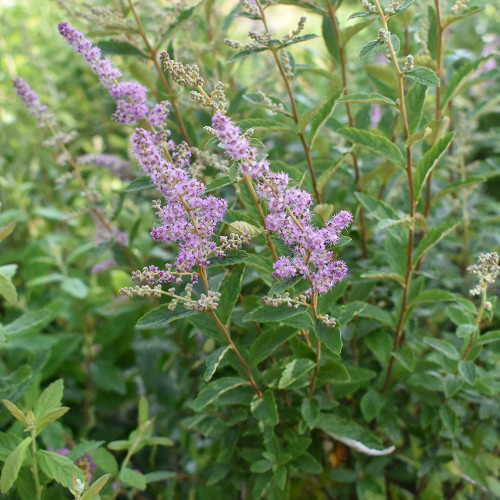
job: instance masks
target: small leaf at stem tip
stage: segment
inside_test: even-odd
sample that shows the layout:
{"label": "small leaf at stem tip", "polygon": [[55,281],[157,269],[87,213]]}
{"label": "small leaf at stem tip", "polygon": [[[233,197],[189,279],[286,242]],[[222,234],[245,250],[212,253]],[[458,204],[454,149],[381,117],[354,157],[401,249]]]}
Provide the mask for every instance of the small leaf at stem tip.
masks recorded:
{"label": "small leaf at stem tip", "polygon": [[405,78],[409,78],[414,80],[419,83],[426,86],[440,86],[440,81],[438,77],[431,69],[423,67],[417,67],[412,70],[404,72],[403,75]]}

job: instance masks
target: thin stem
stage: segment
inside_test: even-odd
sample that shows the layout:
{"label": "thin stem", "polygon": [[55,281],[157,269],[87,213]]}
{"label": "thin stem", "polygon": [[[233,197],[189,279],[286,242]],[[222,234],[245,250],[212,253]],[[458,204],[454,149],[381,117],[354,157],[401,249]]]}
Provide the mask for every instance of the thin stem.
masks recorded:
{"label": "thin stem", "polygon": [[[292,109],[292,117],[296,125],[299,121],[299,120],[295,97],[291,85],[290,79],[287,77],[286,72],[279,57],[279,49],[273,46],[269,46],[279,70],[286,87]],[[301,142],[305,154],[314,193],[314,195],[318,203],[321,203],[321,197],[318,191],[316,181],[314,170],[314,167],[309,146],[303,134],[298,132],[298,136]],[[270,33],[265,15],[264,10],[259,0],[254,1],[260,12],[262,22],[263,22],[266,33]]]}
{"label": "thin stem", "polygon": [[[335,35],[339,49],[339,55],[342,77],[342,85],[344,89],[344,95],[348,95],[347,67],[344,47],[340,42],[340,31],[336,15],[336,11],[338,0],[333,7],[330,0],[326,0],[328,14],[333,26]],[[367,234],[365,222],[364,208],[361,204],[359,207],[359,215],[361,242],[361,258],[364,259],[368,258]],[[354,182],[356,191],[361,193],[360,178],[357,153],[354,145],[353,144],[351,155],[353,163],[354,173]],[[345,106],[347,114],[349,127],[355,127],[355,120],[350,108],[350,104],[346,102]]]}
{"label": "thin stem", "polygon": [[[252,182],[250,177],[246,173],[243,178],[245,183],[249,190],[250,194],[259,214],[259,216],[264,227],[266,229],[266,221],[265,217],[260,201],[257,196]],[[266,244],[271,252],[274,261],[278,260],[278,256],[274,245],[270,239],[267,229],[265,230]]]}
{"label": "thin stem", "polygon": [[162,83],[162,84],[166,91],[177,119],[180,133],[184,140],[188,145],[192,145],[181,114],[179,109],[173,92],[157,59],[157,50],[150,43],[146,35],[145,31],[136,11],[132,0],[128,0],[129,5],[141,37],[143,40],[149,52],[149,58],[153,63]]}
{"label": "thin stem", "polygon": [[224,336],[231,349],[235,354],[239,361],[249,380],[252,387],[256,393],[258,397],[262,397],[262,393],[256,383],[254,379],[250,369],[248,365],[237,348],[232,340],[228,331],[226,327],[219,319],[216,314],[213,310],[208,310],[209,313],[217,324]]}
{"label": "thin stem", "polygon": [[[397,352],[401,345],[403,338],[403,332],[408,305],[408,300],[413,271],[412,258],[412,253],[414,242],[414,228],[410,226],[408,234],[408,241],[406,249],[406,267],[400,309],[396,326],[393,348],[393,352]],[[399,103],[398,105],[402,121],[405,139],[409,137],[409,131],[408,120],[406,110],[403,74],[400,68],[394,48],[389,36],[387,43],[389,54],[397,79],[398,85]],[[416,206],[414,195],[414,187],[412,167],[411,145],[406,147],[406,169],[409,193],[409,215],[412,220],[414,218]],[[384,15],[379,0],[374,0],[374,4],[376,5],[383,29],[388,32],[387,20],[390,15]],[[386,377],[383,386],[383,393],[387,391],[391,380],[394,357],[391,357],[387,370]]]}
{"label": "thin stem", "polygon": [[[441,120],[441,100],[443,65],[443,38],[444,28],[442,22],[440,0],[434,0],[436,14],[437,34],[438,38],[437,43],[437,64],[436,73],[440,81],[440,85],[436,87],[435,102],[435,120]],[[431,203],[432,170],[431,171],[426,181],[425,204],[424,214],[426,218],[430,215]]]}
{"label": "thin stem", "polygon": [[31,440],[32,462],[32,471],[36,489],[36,499],[41,500],[42,496],[43,487],[40,483],[38,470],[36,451],[36,433],[34,423],[31,427]]}

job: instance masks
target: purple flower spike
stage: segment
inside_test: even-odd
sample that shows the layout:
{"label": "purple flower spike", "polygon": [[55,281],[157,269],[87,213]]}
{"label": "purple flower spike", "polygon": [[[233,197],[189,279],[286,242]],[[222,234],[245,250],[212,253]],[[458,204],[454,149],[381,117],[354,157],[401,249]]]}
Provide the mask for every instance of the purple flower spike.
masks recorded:
{"label": "purple flower spike", "polygon": [[217,112],[212,119],[212,127],[216,132],[217,138],[225,145],[226,153],[232,160],[241,160],[247,155],[249,147],[249,139],[241,136],[239,127],[233,124],[231,120],[227,116]]}
{"label": "purple flower spike", "polygon": [[43,127],[48,120],[52,119],[52,115],[48,110],[47,106],[41,104],[36,94],[24,80],[20,78],[13,79],[13,86],[15,91],[31,114],[37,119],[39,126]]}
{"label": "purple flower spike", "polygon": [[109,93],[113,98],[118,99],[117,104],[117,109],[113,115],[113,120],[120,124],[129,123],[134,123],[145,116],[148,112],[148,108],[145,104],[146,98],[146,88],[136,82],[122,82],[109,88]]}

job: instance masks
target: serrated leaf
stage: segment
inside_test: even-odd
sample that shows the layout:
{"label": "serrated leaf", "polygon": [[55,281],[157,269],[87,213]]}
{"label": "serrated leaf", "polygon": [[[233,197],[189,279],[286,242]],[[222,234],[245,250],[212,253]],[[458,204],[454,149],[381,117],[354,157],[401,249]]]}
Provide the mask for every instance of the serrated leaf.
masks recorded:
{"label": "serrated leaf", "polygon": [[67,488],[71,488],[73,484],[73,476],[75,473],[77,477],[83,480],[83,474],[79,468],[69,459],[66,457],[54,452],[42,450],[37,450],[37,461],[39,466],[43,473],[63,486]]}
{"label": "serrated leaf", "polygon": [[311,40],[319,37],[318,35],[312,34],[307,34],[301,36],[295,37],[286,42],[281,44],[281,48],[284,48],[297,43],[301,43],[302,42]]}
{"label": "serrated leaf", "polygon": [[459,69],[455,72],[449,82],[444,88],[441,97],[441,109],[444,109],[448,103],[450,99],[454,98],[460,91],[461,87],[467,78],[475,72],[481,64],[487,60],[491,56],[486,56],[460,65]]}
{"label": "serrated leaf", "polygon": [[428,150],[417,164],[414,171],[414,193],[415,201],[418,202],[420,198],[422,190],[426,180],[433,170],[444,153],[445,153],[454,137],[454,132],[451,132],[438,140],[436,144],[432,148]]}
{"label": "serrated leaf", "polygon": [[365,209],[379,221],[386,219],[397,219],[399,218],[395,211],[387,204],[383,201],[376,198],[370,195],[362,193],[354,193],[356,197],[361,202]]}
{"label": "serrated leaf", "polygon": [[270,296],[280,293],[282,293],[291,288],[300,281],[301,281],[302,277],[301,275],[282,279],[277,282],[269,289],[268,294]]}
{"label": "serrated leaf", "polygon": [[271,390],[266,390],[262,395],[262,397],[254,400],[251,404],[251,410],[254,417],[265,425],[271,427],[273,427],[279,423],[279,417],[277,407],[273,391]]}
{"label": "serrated leaf", "polygon": [[429,302],[432,303],[455,300],[455,296],[451,293],[443,290],[437,289],[431,289],[429,290],[425,290],[421,292],[415,297],[410,301],[410,305]]}
{"label": "serrated leaf", "polygon": [[341,30],[340,33],[339,42],[342,47],[345,47],[350,40],[358,33],[371,24],[375,19],[374,17],[368,20],[360,22],[352,26],[349,26]]}
{"label": "serrated leaf", "polygon": [[220,288],[221,294],[217,309],[217,315],[223,324],[227,323],[231,315],[240,293],[242,280],[246,264],[242,263],[232,270],[222,283]]}
{"label": "serrated leaf", "polygon": [[329,350],[335,354],[340,354],[342,347],[342,342],[340,330],[338,327],[333,328],[325,326],[321,320],[316,320],[315,325],[315,331],[318,338]]}
{"label": "serrated leaf", "polygon": [[224,394],[242,385],[249,385],[248,381],[239,377],[224,377],[211,382],[202,389],[193,403],[193,407],[194,411],[198,412],[202,410],[207,406],[217,401],[218,398]]}
{"label": "serrated leaf", "polygon": [[500,340],[500,330],[494,330],[483,334],[476,340],[477,344],[481,345],[485,345]]}
{"label": "serrated leaf", "polygon": [[387,104],[397,108],[396,102],[391,99],[380,94],[376,93],[352,93],[339,98],[339,102],[355,104]]}
{"label": "serrated leaf", "polygon": [[321,129],[329,119],[335,109],[338,100],[344,91],[343,87],[332,90],[322,101],[319,105],[319,108],[312,118],[311,123],[309,137],[309,146],[311,149]]}
{"label": "serrated leaf", "polygon": [[244,221],[235,221],[229,225],[229,231],[236,234],[241,235],[245,233],[249,235],[252,239],[262,233],[262,229],[256,226]]}
{"label": "serrated leaf", "polygon": [[127,468],[125,468],[120,471],[119,478],[120,480],[129,486],[138,490],[145,490],[147,486],[146,478],[143,474],[134,470]]}
{"label": "serrated leaf", "polygon": [[0,242],[1,242],[10,235],[15,228],[17,223],[16,221],[11,222],[5,226],[0,227]]}
{"label": "serrated leaf", "polygon": [[415,83],[405,97],[406,110],[408,119],[408,125],[410,134],[414,134],[420,124],[426,97],[428,87],[419,83]]}
{"label": "serrated leaf", "polygon": [[471,16],[483,11],[486,7],[472,6],[465,9],[456,14],[450,15],[443,19],[443,29],[447,27],[453,23]]}
{"label": "serrated leaf", "polygon": [[437,226],[429,230],[424,236],[418,245],[412,259],[412,266],[415,266],[419,260],[423,257],[442,239],[460,223],[453,220],[446,220]]}
{"label": "serrated leaf", "polygon": [[27,437],[9,454],[3,466],[0,481],[0,491],[5,494],[11,487],[17,478],[20,469],[23,464],[27,450],[31,443],[32,439],[31,437]]}
{"label": "serrated leaf", "polygon": [[63,415],[69,411],[70,407],[62,407],[58,408],[55,408],[44,413],[41,418],[36,418],[36,435],[38,435],[47,425],[63,416]]}
{"label": "serrated leaf", "polygon": [[431,69],[423,67],[417,67],[412,70],[404,72],[403,75],[405,78],[409,78],[415,81],[420,84],[427,86],[440,86],[440,82],[438,77]]}
{"label": "serrated leaf", "polygon": [[101,490],[105,485],[112,475],[108,474],[105,474],[92,483],[92,484],[85,493],[81,496],[81,500],[91,500],[98,495]]}
{"label": "serrated leaf", "polygon": [[313,369],[315,365],[314,361],[307,359],[299,358],[291,361],[285,366],[278,384],[278,389],[284,389],[288,387],[298,380],[306,375],[309,371]]}
{"label": "serrated leaf", "polygon": [[50,410],[60,407],[63,395],[64,388],[64,384],[63,379],[59,379],[49,385],[42,393],[38,399],[34,409],[34,413],[37,418],[41,418],[44,414]]}
{"label": "serrated leaf", "polygon": [[210,354],[206,359],[206,370],[204,376],[205,382],[209,382],[214,374],[226,353],[230,350],[230,345],[224,346],[217,349]]}
{"label": "serrated leaf", "polygon": [[372,53],[373,53],[381,49],[384,45],[382,42],[377,39],[378,40],[374,40],[370,41],[362,47],[359,54],[359,58],[362,60]]}
{"label": "serrated leaf", "polygon": [[37,311],[31,311],[24,314],[4,327],[4,331],[6,335],[13,335],[23,333],[36,328],[39,329],[44,326],[51,320],[53,314],[50,310],[42,309]]}
{"label": "serrated leaf", "polygon": [[406,162],[404,155],[398,147],[385,137],[370,131],[346,127],[339,130],[338,132],[349,141],[364,147],[379,156],[399,165],[404,166]]}
{"label": "serrated leaf", "polygon": [[255,366],[273,353],[275,349],[276,349],[290,338],[296,336],[296,330],[285,326],[272,330],[266,330],[255,340],[250,349],[250,353],[249,358],[252,365]]}
{"label": "serrated leaf", "polygon": [[431,134],[432,133],[432,129],[430,127],[426,127],[425,129],[415,133],[411,134],[405,142],[405,147],[409,147],[414,145],[416,143],[421,141]]}
{"label": "serrated leaf", "polygon": [[13,304],[17,302],[17,291],[11,280],[7,277],[4,274],[0,273],[0,296],[3,296],[8,303]]}
{"label": "serrated leaf", "polygon": [[459,360],[459,354],[458,352],[451,342],[443,339],[439,339],[431,337],[426,337],[422,340],[428,345],[437,350],[443,354],[450,359],[455,360]]}
{"label": "serrated leaf", "polygon": [[5,400],[1,400],[7,409],[15,419],[19,421],[27,428],[30,424],[27,417],[26,416],[15,404],[8,400],[3,399]]}
{"label": "serrated leaf", "polygon": [[350,20],[359,17],[365,17],[376,14],[372,12],[363,11],[359,11],[350,15],[347,19],[348,20]]}
{"label": "serrated leaf", "polygon": [[173,321],[182,318],[197,314],[197,311],[189,310],[185,309],[182,305],[178,305],[174,310],[169,310],[169,304],[164,304],[148,312],[137,321],[136,328],[140,330],[159,328],[163,328]]}

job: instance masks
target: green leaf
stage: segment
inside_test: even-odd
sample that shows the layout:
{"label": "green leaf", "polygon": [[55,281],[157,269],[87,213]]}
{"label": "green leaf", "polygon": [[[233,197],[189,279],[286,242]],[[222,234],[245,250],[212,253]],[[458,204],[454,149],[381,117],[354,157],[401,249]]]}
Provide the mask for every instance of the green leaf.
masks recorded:
{"label": "green leaf", "polygon": [[477,339],[477,343],[480,345],[485,345],[500,340],[500,330],[494,330],[483,334]]}
{"label": "green leaf", "polygon": [[281,45],[281,49],[289,46],[293,44],[299,43],[313,39],[317,38],[320,36],[313,34],[308,34],[296,37],[295,37],[286,42]]}
{"label": "green leaf", "polygon": [[372,12],[363,11],[359,11],[352,14],[346,19],[349,20],[359,17],[365,17],[376,14]]}
{"label": "green leaf", "polygon": [[170,323],[175,320],[197,314],[197,311],[189,310],[185,309],[182,305],[177,305],[174,310],[169,310],[169,304],[164,304],[148,312],[139,319],[135,327],[140,330],[162,328],[166,327]]}
{"label": "green leaf", "polygon": [[360,401],[360,408],[364,418],[368,424],[370,422],[375,418],[376,418],[382,409],[385,403],[385,399],[381,394],[376,391],[372,389],[368,389],[366,393],[362,397]]}
{"label": "green leaf", "polygon": [[122,395],[124,395],[126,391],[126,386],[124,377],[120,369],[107,360],[98,358],[98,360],[89,364],[89,373],[92,380],[101,390],[110,391]]}
{"label": "green leaf", "polygon": [[383,201],[376,198],[370,195],[356,192],[354,193],[356,197],[362,204],[369,214],[370,213],[378,221],[382,221],[386,219],[399,219],[399,217],[395,211],[387,204]]}
{"label": "green leaf", "polygon": [[385,331],[381,329],[378,329],[370,333],[363,338],[368,348],[373,354],[375,358],[379,361],[382,366],[386,366],[389,361],[391,354],[393,346],[393,341],[391,336]]}
{"label": "green leaf", "polygon": [[423,112],[428,87],[419,83],[415,83],[408,92],[405,98],[406,110],[408,118],[409,134],[414,134],[418,128]]}
{"label": "green leaf", "polygon": [[91,457],[99,468],[103,471],[110,474],[114,477],[117,477],[119,469],[118,464],[113,454],[107,449],[102,447],[97,448],[92,450],[89,453]]}
{"label": "green leaf", "polygon": [[249,385],[248,381],[239,377],[224,377],[211,382],[202,389],[193,403],[193,407],[194,411],[198,412],[202,410],[207,406],[217,401],[218,398],[224,394],[242,385]]}
{"label": "green leaf", "polygon": [[427,137],[432,133],[432,129],[430,127],[426,127],[426,128],[418,132],[411,134],[405,142],[405,146],[408,147],[412,146],[416,143],[421,141]]}
{"label": "green leaf", "polygon": [[15,287],[10,279],[4,275],[5,274],[0,273],[0,295],[3,296],[8,303],[13,304],[17,302],[17,292]]}
{"label": "green leaf", "polygon": [[365,273],[360,276],[361,278],[365,279],[388,280],[392,280],[396,281],[402,285],[404,286],[405,282],[405,280],[403,276],[397,273],[382,273],[374,272],[372,273]]}
{"label": "green leaf", "polygon": [[259,118],[249,118],[242,120],[238,121],[238,125],[243,129],[248,129],[252,128],[257,130],[262,129],[268,132],[286,132],[290,133],[295,134],[295,128],[290,128],[293,126],[288,126],[276,120],[263,119]]}
{"label": "green leaf", "polygon": [[69,411],[70,407],[59,407],[61,408],[56,408],[48,411],[44,413],[42,417],[36,419],[36,435],[38,435],[47,425],[63,416],[63,415]]}
{"label": "green leaf", "polygon": [[240,59],[247,57],[249,55],[267,50],[269,49],[266,47],[261,47],[257,48],[248,50],[243,50],[238,52],[225,62],[228,64]]}
{"label": "green leaf", "polygon": [[483,11],[485,7],[472,6],[465,9],[456,14],[448,16],[443,19],[443,29],[447,27],[451,24],[458,21]]}
{"label": "green leaf", "polygon": [[42,309],[37,311],[31,311],[24,314],[4,327],[4,331],[6,335],[17,335],[35,329],[40,329],[51,321],[53,314],[50,310]]}
{"label": "green leaf", "polygon": [[397,108],[396,102],[391,99],[380,94],[376,93],[353,93],[340,97],[339,102],[357,104],[387,104]]}
{"label": "green leaf", "polygon": [[459,354],[458,352],[451,342],[443,339],[439,339],[431,337],[426,337],[422,340],[428,345],[437,350],[443,354],[448,358],[454,360],[459,360]]}
{"label": "green leaf", "polygon": [[260,228],[247,222],[243,221],[236,221],[232,223],[228,226],[229,232],[241,235],[245,233],[249,235],[252,239],[253,238],[259,235],[263,232]]}
{"label": "green leaf", "polygon": [[434,8],[429,5],[427,9],[427,17],[429,21],[429,24],[427,32],[427,43],[428,49],[433,60],[437,60],[437,56],[438,50],[437,51],[438,39],[438,34],[436,14]]}
{"label": "green leaf", "polygon": [[312,118],[311,123],[309,137],[309,146],[311,149],[320,131],[334,111],[339,98],[342,94],[344,90],[343,88],[335,88],[330,91],[328,95],[324,98],[318,106],[319,108]]}
{"label": "green leaf", "polygon": [[75,473],[77,477],[83,480],[83,474],[79,468],[69,459],[66,457],[54,452],[42,450],[37,450],[37,461],[40,468],[44,474],[53,479],[66,488],[72,487],[73,483],[73,476]]}
{"label": "green leaf", "polygon": [[322,321],[316,319],[315,324],[315,331],[318,338],[329,350],[335,354],[340,354],[342,347],[342,342],[340,330],[338,327],[332,328],[325,326]]}
{"label": "green leaf", "polygon": [[[326,114],[327,119],[329,115],[327,107],[331,98],[334,97],[338,98],[342,94],[343,90],[338,88],[330,91],[328,95],[323,98],[321,102],[301,116],[297,124],[297,134],[303,134],[306,128],[309,123],[316,115],[322,111],[324,116]],[[331,104],[331,108],[337,103],[335,98]],[[311,133],[311,138],[313,135]]]}
{"label": "green leaf", "polygon": [[92,483],[92,484],[84,494],[81,498],[81,500],[91,500],[98,495],[101,490],[105,485],[112,475],[108,474],[105,474]]}
{"label": "green leaf", "polygon": [[316,399],[303,399],[301,406],[301,413],[304,420],[308,427],[312,430],[315,426],[320,412],[320,405]]}
{"label": "green leaf", "polygon": [[460,91],[467,78],[475,72],[481,64],[487,60],[490,56],[487,56],[462,64],[458,70],[454,74],[447,85],[444,88],[441,97],[441,109],[445,109],[446,106],[450,99],[454,98]]}
{"label": "green leaf", "polygon": [[187,321],[199,331],[206,337],[218,341],[223,341],[224,339],[220,328],[214,318],[208,313],[201,314],[195,315],[189,317]]}
{"label": "green leaf", "polygon": [[162,446],[169,447],[174,445],[174,442],[170,439],[166,437],[162,436],[154,436],[146,438],[141,442],[145,445],[152,446]]}
{"label": "green leaf", "polygon": [[205,192],[207,193],[218,190],[222,187],[233,184],[233,182],[230,178],[229,176],[224,176],[215,179],[208,184],[206,185]]}
{"label": "green leaf", "polygon": [[451,132],[440,138],[434,146],[426,152],[416,166],[414,172],[414,192],[415,200],[417,203],[420,198],[423,187],[428,177],[437,164],[439,160],[446,151],[454,138],[454,132]]}
{"label": "green leaf", "polygon": [[378,40],[374,40],[370,41],[362,47],[359,56],[361,60],[365,59],[368,55],[381,49],[384,45],[382,42],[377,39]]}
{"label": "green leaf", "polygon": [[204,376],[205,382],[209,382],[223,358],[226,353],[230,350],[230,345],[224,346],[219,348],[214,351],[207,357],[206,362],[206,370]]}
{"label": "green leaf", "polygon": [[315,364],[313,360],[299,358],[291,361],[286,365],[282,373],[278,386],[279,389],[284,389],[288,387],[301,378],[305,376],[308,372],[314,368]]}
{"label": "green leaf", "polygon": [[130,43],[124,42],[109,41],[99,41],[97,44],[104,54],[111,54],[130,55],[142,57],[143,56],[142,52],[132,45]]}
{"label": "green leaf", "polygon": [[279,423],[279,417],[277,407],[273,392],[272,390],[268,390],[263,393],[262,397],[254,400],[251,404],[251,410],[254,417],[265,425],[268,426],[273,427]]}
{"label": "green leaf", "polygon": [[125,468],[120,471],[119,478],[122,482],[133,488],[137,490],[145,490],[147,486],[147,482],[145,476],[141,473],[134,470],[127,468]]}
{"label": "green leaf", "polygon": [[460,223],[453,219],[449,219],[444,221],[428,231],[421,240],[416,249],[412,259],[412,266],[415,266],[419,260],[423,257],[442,239]]}
{"label": "green leaf", "polygon": [[421,303],[434,303],[455,300],[455,296],[451,293],[443,290],[437,289],[431,289],[422,291],[415,297],[410,301],[410,305],[415,305]]}
{"label": "green leaf", "polygon": [[243,275],[245,268],[245,264],[243,263],[231,270],[227,277],[223,280],[220,290],[221,290],[221,294],[217,309],[217,315],[222,323],[225,324],[229,321],[240,292]]}
{"label": "green leaf", "polygon": [[457,429],[457,416],[449,406],[441,406],[439,409],[439,413],[440,419],[443,423],[447,430],[454,434],[456,433]]}
{"label": "green leaf", "polygon": [[146,189],[154,188],[155,186],[151,182],[148,176],[144,175],[135,179],[126,186],[124,190],[126,192],[134,192]]}
{"label": "green leaf", "polygon": [[264,473],[270,470],[271,470],[272,466],[273,466],[272,462],[271,462],[267,460],[258,460],[258,461],[252,464],[250,468],[250,471],[254,473]]}
{"label": "green leaf", "polygon": [[5,494],[11,487],[17,478],[20,469],[23,464],[27,450],[31,443],[32,439],[31,437],[27,437],[9,454],[3,466],[0,481],[0,491]]}
{"label": "green leaf", "polygon": [[74,297],[80,299],[85,299],[88,294],[88,286],[80,279],[76,277],[67,277],[62,280],[61,287],[65,292]]}
{"label": "green leaf", "polygon": [[373,16],[372,18],[365,21],[363,21],[351,26],[349,26],[340,31],[339,43],[344,48],[350,40],[358,33],[371,24],[375,19]]}
{"label": "green leaf", "polygon": [[395,14],[396,14],[408,8],[415,0],[404,0],[395,10]]}
{"label": "green leaf", "polygon": [[255,366],[273,353],[275,349],[292,337],[296,336],[296,330],[286,326],[282,327],[263,331],[257,339],[255,340],[250,349],[250,356],[249,356],[252,366]]}
{"label": "green leaf", "polygon": [[334,164],[329,167],[318,177],[317,182],[318,191],[322,192],[324,189],[328,181],[334,174],[342,164],[346,158],[350,155],[350,152],[346,152],[338,158]]}
{"label": "green leaf", "polygon": [[474,385],[476,378],[476,367],[472,361],[466,361],[460,360],[458,365],[458,369],[459,373],[464,381],[469,384]]}
{"label": "green leaf", "polygon": [[39,397],[34,409],[34,413],[37,418],[41,418],[44,414],[51,410],[55,409],[61,406],[62,399],[63,395],[64,385],[63,379],[59,379],[49,385],[42,393]]}
{"label": "green leaf", "polygon": [[407,163],[400,149],[387,138],[373,132],[354,128],[345,127],[339,130],[338,132],[349,141],[364,147],[375,154],[392,162],[403,166]]}
{"label": "green leaf", "polygon": [[94,450],[99,447],[105,443],[105,441],[100,441],[88,440],[90,441],[85,441],[74,446],[66,456],[71,460],[75,460],[80,457]]}
{"label": "green leaf", "polygon": [[413,80],[422,85],[429,86],[440,86],[440,82],[438,77],[431,69],[423,67],[417,67],[412,70],[404,72],[403,75],[405,78],[409,78]]}
{"label": "green leaf", "polygon": [[280,280],[274,284],[269,290],[268,295],[271,296],[280,293],[282,293],[291,288],[301,280],[303,276],[296,276],[289,278],[285,278]]}
{"label": "green leaf", "polygon": [[9,236],[15,228],[15,227],[17,223],[16,221],[12,221],[5,226],[1,226],[0,229],[0,242],[1,242]]}
{"label": "green leaf", "polygon": [[249,321],[262,322],[275,322],[284,320],[303,313],[306,308],[301,306],[296,309],[285,304],[282,304],[277,307],[265,306],[260,306],[245,316],[244,321],[249,322]]}
{"label": "green leaf", "polygon": [[210,264],[220,266],[227,266],[237,264],[244,261],[249,258],[249,254],[242,250],[236,250],[227,252],[223,257],[210,256]]}
{"label": "green leaf", "polygon": [[322,19],[322,34],[325,45],[327,50],[330,54],[335,60],[335,61],[340,62],[340,58],[339,45],[331,19],[325,14]]}
{"label": "green leaf", "polygon": [[19,421],[26,427],[30,426],[30,424],[27,417],[26,416],[15,404],[8,400],[4,399],[5,400],[1,400],[7,409],[15,419]]}

